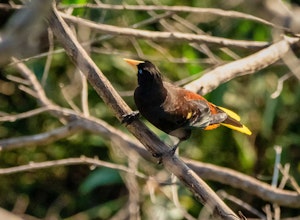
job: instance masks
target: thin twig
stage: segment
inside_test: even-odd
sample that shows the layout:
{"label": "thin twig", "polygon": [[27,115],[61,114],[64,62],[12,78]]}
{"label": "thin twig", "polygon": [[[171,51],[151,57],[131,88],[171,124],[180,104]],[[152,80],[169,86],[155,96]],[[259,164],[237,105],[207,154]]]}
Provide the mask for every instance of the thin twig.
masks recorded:
{"label": "thin twig", "polygon": [[20,84],[29,86],[30,84],[31,83],[27,80],[26,80],[23,78],[17,76],[11,75],[7,75],[6,77],[7,79]]}
{"label": "thin twig", "polygon": [[244,209],[257,216],[261,219],[265,219],[266,218],[265,215],[256,209],[252,207],[252,206],[238,198],[229,194],[223,190],[219,191],[218,190],[218,194],[222,197],[220,198],[226,199],[238,205]]}
{"label": "thin twig", "polygon": [[274,149],[276,154],[274,166],[272,181],[271,185],[273,186],[271,187],[277,188],[278,181],[279,177],[279,166],[281,158],[282,147],[277,145],[273,147],[275,148]]}
{"label": "thin twig", "polygon": [[48,77],[49,72],[52,61],[53,55],[54,45],[53,38],[53,34],[50,28],[48,28],[48,37],[49,47],[48,54],[45,65],[41,82],[42,87],[43,86],[45,86],[46,82],[46,81]]}
{"label": "thin twig", "polygon": [[240,12],[234,11],[224,10],[216,8],[204,8],[184,6],[176,6],[154,5],[129,5],[123,4],[123,5],[101,4],[72,4],[64,6],[59,6],[59,8],[95,8],[115,10],[130,10],[139,11],[137,10],[144,11],[157,11],[180,12],[197,13],[204,14],[210,14],[218,16],[227,17],[232,19],[235,18],[251,20],[260,23],[273,27],[282,28],[280,27],[275,25],[270,22],[258,17]]}
{"label": "thin twig", "polygon": [[83,156],[82,156],[78,158],[69,158],[57,160],[41,162],[30,162],[30,163],[26,165],[22,165],[14,167],[6,168],[0,168],[0,175],[10,175],[16,173],[27,171],[30,171],[42,169],[51,168],[59,166],[65,166],[76,165],[85,164],[91,166],[100,166],[109,168],[132,174],[140,178],[144,179],[148,179],[148,177],[141,173],[135,170],[133,170],[125,166],[99,160],[98,158],[91,158]]}
{"label": "thin twig", "polygon": [[104,24],[100,24],[81,18],[73,16],[60,12],[59,15],[69,22],[77,24],[83,25],[92,29],[97,32],[114,35],[133,37],[148,39],[159,41],[167,40],[168,41],[182,41],[204,43],[232,47],[236,47],[248,49],[260,49],[265,47],[270,44],[267,42],[250,41],[242,40],[235,40],[205,35],[199,35],[186,33],[176,32],[163,32],[153,31],[139,30],[130,28],[120,27]]}
{"label": "thin twig", "polygon": [[49,15],[51,3],[51,0],[45,0],[42,2],[38,0],[33,0],[28,3],[27,6],[16,12],[9,20],[6,24],[4,30],[1,31],[0,50],[0,64],[3,64],[7,62],[11,56],[19,56],[30,51],[36,50],[36,41],[43,30],[43,19]]}
{"label": "thin twig", "polygon": [[50,108],[48,107],[42,107],[35,109],[25,112],[13,115],[14,114],[7,115],[0,117],[0,121],[5,121],[14,122],[18,120],[31,117],[39,114],[50,110]]}
{"label": "thin twig", "polygon": [[260,181],[254,178],[244,174],[228,168],[221,167],[211,164],[207,164],[197,161],[185,159],[186,163],[200,176],[205,179],[220,182],[218,183],[228,184],[233,187],[241,189],[247,192],[257,196],[267,201],[283,206],[298,208],[300,207],[300,194],[294,191],[284,190],[275,188],[268,184]]}
{"label": "thin twig", "polygon": [[283,83],[288,79],[294,75],[290,72],[288,73],[287,73],[278,79],[277,84],[277,86],[276,91],[273,92],[270,97],[273,99],[276,99],[281,94],[283,87]]}
{"label": "thin twig", "polygon": [[286,180],[284,179],[288,179],[290,182],[290,183],[297,193],[300,195],[300,188],[295,179],[295,178],[288,173],[290,165],[288,164],[287,163],[284,167],[284,170],[281,165],[280,167],[279,165],[279,168],[282,174],[283,174],[284,180],[285,182]]}
{"label": "thin twig", "polygon": [[40,101],[43,106],[51,106],[52,104],[52,103],[47,97],[43,88],[34,75],[35,74],[31,74],[31,70],[24,64],[20,62],[15,58],[12,58],[12,61],[16,63],[15,66],[20,72],[22,76],[31,82],[33,91],[35,93],[30,95],[37,96],[39,103]]}
{"label": "thin twig", "polygon": [[283,177],[282,178],[279,185],[278,184],[278,188],[283,189],[285,187],[290,175],[289,176],[290,164],[288,163],[284,165],[284,166],[283,168],[281,164],[279,164],[278,168],[282,174]]}
{"label": "thin twig", "polygon": [[78,126],[79,122],[78,121],[74,121],[64,126],[54,129],[50,131],[34,135],[25,136],[12,138],[4,139],[0,140],[0,150],[15,149],[21,147],[33,145],[45,145],[53,142],[70,136],[73,134],[77,133],[81,128],[82,127]]}

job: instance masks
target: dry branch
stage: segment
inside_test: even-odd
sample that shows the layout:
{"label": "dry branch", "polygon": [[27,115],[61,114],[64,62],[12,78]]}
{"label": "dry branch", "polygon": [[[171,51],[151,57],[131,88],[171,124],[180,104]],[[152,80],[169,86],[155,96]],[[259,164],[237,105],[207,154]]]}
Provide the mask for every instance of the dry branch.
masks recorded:
{"label": "dry branch", "polygon": [[[138,120],[137,120],[127,126],[128,130],[137,137],[152,154],[163,155],[161,159],[166,168],[177,176],[200,200],[204,204],[210,208],[216,216],[225,219],[239,219],[212,190],[208,187],[206,183],[190,169],[175,155],[169,155],[169,148],[163,143],[143,124]],[[130,109],[117,93],[103,74],[81,46],[73,35],[71,31],[60,16],[56,9],[53,9],[53,12],[49,21],[49,22],[54,34],[65,49],[67,53],[75,64],[85,75],[92,86],[103,100],[113,111],[118,119],[122,121],[122,115],[126,114],[131,112]]]}
{"label": "dry branch", "polygon": [[0,170],[0,174],[3,175],[16,173],[20,172],[37,170],[41,169],[52,168],[57,166],[76,165],[83,164],[91,166],[99,166],[117,170],[133,174],[140,178],[147,179],[147,178],[148,177],[143,174],[129,168],[125,166],[107,162],[100,160],[97,158],[90,158],[83,156],[82,156],[78,158],[70,158],[57,160],[41,162],[31,162],[28,164],[14,167],[6,168],[1,168]]}
{"label": "dry branch", "polygon": [[13,122],[20,119],[32,117],[32,116],[42,113],[46,111],[49,111],[49,108],[47,107],[43,107],[39,108],[25,112],[18,114],[12,115],[14,114],[8,114],[4,116],[0,117],[0,122],[6,121]]}
{"label": "dry branch", "polygon": [[74,121],[62,127],[57,128],[50,131],[34,135],[33,135],[11,138],[0,140],[0,150],[13,149],[30,145],[45,145],[53,142],[70,136],[73,134],[77,133],[81,128],[79,125],[80,121]]}
{"label": "dry branch", "polygon": [[[185,6],[176,6],[154,5],[130,5],[122,4],[124,5],[109,4],[105,4],[100,2],[97,4],[93,4],[89,3],[85,4],[78,4],[58,5],[59,9],[68,9],[73,8],[71,9],[81,8],[100,9],[113,10],[130,11],[128,10],[137,11],[164,11],[174,13],[184,12],[191,13],[208,14],[222,17],[226,17],[232,19],[243,19],[252,21],[273,27],[281,29],[285,29],[284,27],[271,23],[271,22],[253,15],[248,14],[236,11],[219,9],[220,8],[204,8]],[[2,4],[0,3],[0,9],[10,10],[14,9],[14,10],[23,8],[24,6],[15,4],[14,5]]]}
{"label": "dry branch", "polygon": [[255,195],[265,200],[283,206],[298,208],[300,207],[300,196],[297,192],[279,189],[280,188],[275,188],[270,185],[260,181],[254,178],[244,174],[228,168],[220,167],[215,165],[204,163],[197,161],[186,159],[184,160],[189,167],[193,169],[197,174],[205,179],[210,180],[216,181],[224,184],[228,184],[231,186],[244,190],[244,191]]}
{"label": "dry branch", "polygon": [[243,12],[224,10],[216,8],[204,8],[184,6],[176,6],[154,5],[127,5],[125,4],[121,5],[105,4],[101,3],[97,4],[93,4],[87,3],[89,4],[76,4],[64,6],[60,6],[58,7],[62,9],[69,8],[87,8],[100,9],[117,10],[121,10],[148,11],[146,12],[152,11],[156,11],[179,12],[183,12],[192,13],[207,14],[231,18],[245,19],[253,21],[264,24],[270,26],[275,27],[275,25],[268,21],[258,17],[249,14],[241,13]]}
{"label": "dry branch", "polygon": [[160,32],[156,31],[136,30],[138,29],[120,27],[109,25],[96,23],[85,19],[65,14],[66,13],[59,12],[59,15],[67,21],[72,23],[86,26],[97,32],[114,35],[133,37],[153,40],[156,41],[183,41],[192,42],[205,43],[214,45],[232,47],[236,47],[250,49],[260,49],[265,47],[270,44],[267,42],[250,41],[240,40],[234,40],[220,37],[216,37],[207,35],[199,35],[186,33],[176,32]]}
{"label": "dry branch", "polygon": [[43,2],[38,0],[33,0],[25,7],[18,11],[10,18],[0,36],[0,64],[3,64],[7,62],[11,56],[19,56],[25,53],[32,52],[32,50],[36,50],[36,42],[39,36],[43,30],[43,21],[49,14],[49,9],[53,0],[44,0]]}
{"label": "dry branch", "polygon": [[208,72],[200,78],[186,85],[185,88],[192,91],[202,94],[206,94],[213,90],[220,85],[236,77],[244,75],[253,73],[266,67],[274,63],[284,57],[290,50],[291,46],[295,45],[299,42],[299,38],[293,38],[285,36],[284,35],[283,39],[264,49],[249,56],[236,61],[231,62],[227,64],[220,66]]}

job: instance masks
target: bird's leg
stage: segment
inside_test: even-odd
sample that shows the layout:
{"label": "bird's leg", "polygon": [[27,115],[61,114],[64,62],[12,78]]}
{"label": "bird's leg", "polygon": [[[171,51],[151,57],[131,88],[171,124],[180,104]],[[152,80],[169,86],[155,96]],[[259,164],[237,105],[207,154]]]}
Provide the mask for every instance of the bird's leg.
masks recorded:
{"label": "bird's leg", "polygon": [[126,124],[130,124],[131,123],[136,119],[139,117],[139,111],[133,111],[130,113],[122,115],[122,120],[121,122]]}
{"label": "bird's leg", "polygon": [[[183,140],[178,139],[180,140],[176,141],[178,142],[174,144],[168,152],[165,152],[168,154],[173,156],[176,152],[177,149],[179,145]],[[165,155],[163,154],[165,153],[156,153],[152,154],[153,157],[158,158],[159,158],[159,164],[160,164],[162,159],[160,158]]]}
{"label": "bird's leg", "polygon": [[179,139],[177,142],[178,143],[175,143],[172,147],[170,151],[171,154],[174,155],[179,145],[179,144],[183,141]]}
{"label": "bird's leg", "polygon": [[[178,142],[173,145],[171,149],[167,152],[166,153],[167,155],[171,155],[172,156],[175,154],[177,149],[179,145],[179,144],[183,141],[179,139]],[[154,156],[152,157],[158,158],[158,164],[162,164],[162,158],[164,155],[164,153],[155,153],[151,155]]]}

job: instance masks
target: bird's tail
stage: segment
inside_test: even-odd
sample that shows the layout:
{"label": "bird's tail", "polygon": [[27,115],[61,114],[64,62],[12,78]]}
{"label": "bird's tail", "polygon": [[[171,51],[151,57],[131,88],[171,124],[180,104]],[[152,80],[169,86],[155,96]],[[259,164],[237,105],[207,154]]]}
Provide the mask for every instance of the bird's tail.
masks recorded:
{"label": "bird's tail", "polygon": [[231,129],[238,131],[242,133],[244,133],[248,135],[251,135],[252,133],[247,127],[240,122],[240,116],[238,115],[234,112],[228,109],[221,107],[218,106],[219,109],[224,112],[228,115],[227,119],[220,124],[224,126],[225,126]]}

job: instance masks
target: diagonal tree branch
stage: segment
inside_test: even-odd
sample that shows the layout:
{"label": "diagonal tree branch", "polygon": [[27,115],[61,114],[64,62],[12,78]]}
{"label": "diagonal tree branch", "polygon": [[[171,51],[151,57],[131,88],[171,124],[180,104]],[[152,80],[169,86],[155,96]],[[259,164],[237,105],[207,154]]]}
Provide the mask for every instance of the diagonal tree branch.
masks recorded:
{"label": "diagonal tree branch", "polygon": [[[177,176],[196,196],[202,203],[210,208],[215,215],[223,219],[239,219],[237,215],[229,208],[225,204],[208,186],[202,179],[198,176],[175,155],[169,155],[169,148],[163,143],[143,124],[138,120],[136,120],[127,126],[128,130],[137,137],[152,154],[163,155],[161,159],[166,168]],[[131,112],[130,109],[117,93],[103,74],[97,67],[95,63],[91,59],[75,38],[68,27],[55,9],[53,9],[49,22],[54,34],[65,49],[67,53],[78,68],[84,73],[88,80],[95,90],[103,100],[113,111],[117,118],[121,121],[123,115]]]}

